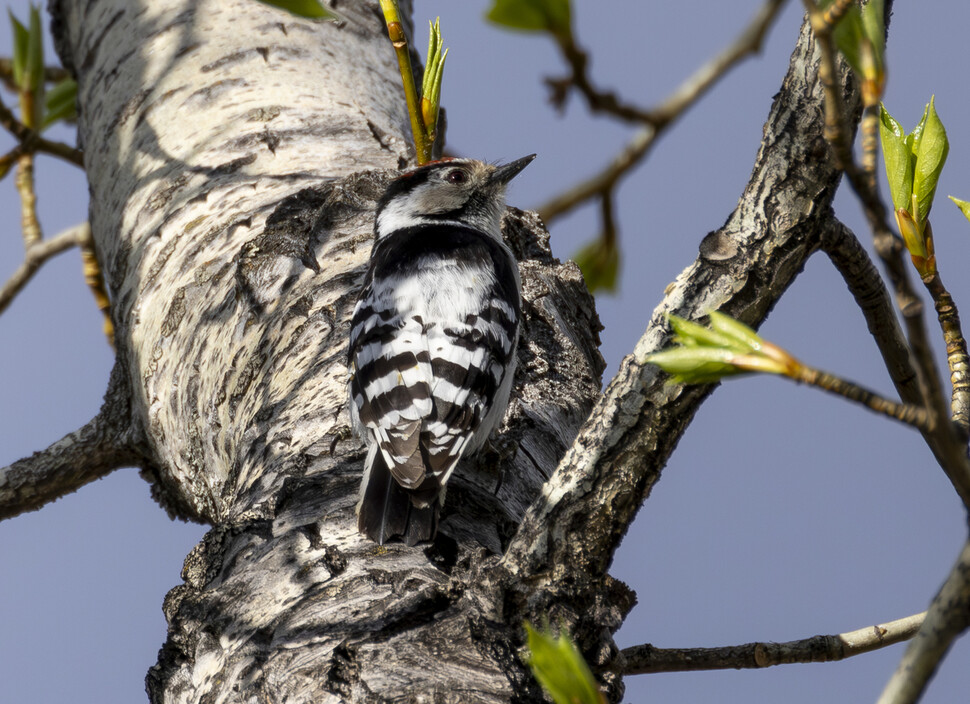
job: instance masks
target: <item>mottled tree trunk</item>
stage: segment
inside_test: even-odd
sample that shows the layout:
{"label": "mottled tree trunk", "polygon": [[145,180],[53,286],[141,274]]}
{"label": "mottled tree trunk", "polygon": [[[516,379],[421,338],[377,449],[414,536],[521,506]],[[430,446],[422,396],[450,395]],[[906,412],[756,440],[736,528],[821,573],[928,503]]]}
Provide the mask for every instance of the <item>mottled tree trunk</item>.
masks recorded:
{"label": "mottled tree trunk", "polygon": [[[552,259],[542,225],[534,215],[513,211],[506,218],[506,237],[521,263],[525,319],[512,404],[492,450],[463,464],[451,483],[439,538],[432,547],[378,546],[356,534],[354,505],[362,468],[362,447],[348,432],[345,350],[349,314],[370,248],[373,207],[392,171],[408,163],[407,121],[394,59],[375,2],[342,0],[340,22],[307,22],[251,0],[54,0],[55,34],[62,59],[79,77],[80,136],[91,186],[91,224],[112,296],[119,357],[104,408],[67,455],[71,435],[42,457],[10,466],[7,478],[25,477],[33,466],[83,463],[84,444],[105,446],[106,464],[137,459],[167,511],[215,526],[186,560],[182,584],[165,599],[170,634],[147,680],[153,702],[522,702],[543,700],[519,658],[522,619],[546,616],[569,626],[615,702],[623,694],[612,636],[633,602],[632,593],[605,574],[614,550],[706,391],[672,389],[638,360],[667,340],[660,313],[587,421],[601,383],[596,314],[576,267]],[[829,205],[839,174],[825,160],[816,58],[805,31],[773,109],[751,181],[727,226],[703,239],[699,258],[677,281],[660,307],[691,317],[724,306],[752,324],[764,318],[832,224]],[[17,495],[0,502],[15,513]]]}
{"label": "mottled tree trunk", "polygon": [[506,220],[508,240],[521,261],[527,318],[508,430],[494,439],[495,451],[465,465],[452,482],[438,543],[427,550],[375,545],[356,533],[354,507],[362,466],[361,446],[348,432],[345,353],[349,317],[370,249],[373,210],[390,172],[408,163],[407,119],[395,61],[375,3],[340,3],[341,22],[310,22],[250,0],[64,1],[54,7],[59,50],[79,79],[80,135],[91,185],[91,224],[112,297],[119,352],[114,387],[130,406],[126,440],[138,446],[157,498],[172,513],[216,526],[186,561],[184,583],[165,599],[170,636],[147,680],[155,702],[240,701],[413,701],[502,702],[535,694],[515,650],[521,638],[520,616],[505,619],[499,590],[472,589],[472,574],[503,547],[587,416],[600,384],[597,321],[577,268],[552,260],[541,224],[534,216],[515,212]]}

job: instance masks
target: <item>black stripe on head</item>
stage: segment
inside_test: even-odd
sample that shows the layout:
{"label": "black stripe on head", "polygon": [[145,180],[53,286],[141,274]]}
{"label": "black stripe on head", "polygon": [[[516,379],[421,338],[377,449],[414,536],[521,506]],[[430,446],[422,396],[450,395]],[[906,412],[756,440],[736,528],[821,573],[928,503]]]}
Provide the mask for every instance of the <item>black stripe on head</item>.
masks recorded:
{"label": "black stripe on head", "polygon": [[430,173],[437,169],[441,164],[453,160],[447,158],[430,162],[402,174],[391,181],[382,197],[378,201],[375,214],[379,216],[388,203],[396,197],[409,192],[428,181]]}

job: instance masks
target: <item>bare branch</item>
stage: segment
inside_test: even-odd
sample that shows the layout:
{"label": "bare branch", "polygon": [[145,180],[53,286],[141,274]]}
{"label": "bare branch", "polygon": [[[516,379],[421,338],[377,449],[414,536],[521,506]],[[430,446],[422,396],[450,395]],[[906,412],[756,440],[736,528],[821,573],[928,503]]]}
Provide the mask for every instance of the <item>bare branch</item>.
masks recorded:
{"label": "bare branch", "polygon": [[596,175],[568,189],[535,209],[546,224],[594,197],[601,196],[612,189],[622,176],[643,159],[659,135],[658,129],[651,127],[646,127],[639,130],[630,141],[605,169]]}
{"label": "bare branch", "polygon": [[967,345],[956,306],[950,294],[944,286],[938,273],[928,279],[924,279],[924,283],[933,300],[945,342],[952,389],[951,396],[951,407],[952,419],[962,430],[965,435],[970,431],[970,359],[968,359]]}
{"label": "bare branch", "polygon": [[835,635],[817,635],[809,638],[781,643],[757,642],[734,646],[707,648],[663,649],[647,644],[625,648],[620,652],[619,669],[625,675],[667,672],[762,668],[785,664],[831,662],[880,649],[913,638],[926,616],[925,612],[889,622]]}
{"label": "bare branch", "polygon": [[[723,227],[703,238],[698,259],[671,285],[634,352],[625,361],[544,490],[543,496],[531,507],[503,557],[503,564],[515,579],[543,579],[555,584],[568,570],[600,575],[607,567],[620,538],[649,493],[667,459],[710,388],[669,386],[657,369],[637,361],[668,344],[666,312],[693,320],[715,308],[756,327],[793,279],[831,225],[831,201],[840,173],[821,156],[829,152],[823,137],[822,92],[817,73],[818,64],[808,25],[804,25],[789,71],[766,124],[762,149],[739,205]],[[801,154],[819,154],[819,158],[793,158],[793,144]],[[852,101],[858,100],[846,75],[842,76]]]}
{"label": "bare branch", "polygon": [[114,326],[111,316],[111,303],[106,289],[104,277],[98,259],[90,229],[89,227],[80,242],[81,251],[82,269],[85,280],[103,317],[103,331],[110,346],[115,349],[115,333]]}
{"label": "bare branch", "polygon": [[97,416],[77,431],[68,434],[48,448],[0,469],[0,520],[37,509],[123,466],[145,466],[147,455],[131,426],[130,397],[123,362],[116,360],[102,408]]}
{"label": "bare branch", "polygon": [[925,433],[930,432],[929,415],[922,406],[896,403],[852,382],[823,371],[802,364],[795,380],[818,388],[864,406],[877,413],[909,425]]}
{"label": "bare branch", "polygon": [[878,347],[892,381],[902,400],[910,404],[922,404],[923,397],[909,347],[901,329],[888,292],[883,281],[868,254],[857,238],[844,224],[833,218],[831,228],[823,235],[822,248],[842,276],[866,320],[868,328]]}
{"label": "bare branch", "polygon": [[36,244],[41,243],[42,235],[36,209],[36,194],[34,188],[34,176],[33,153],[27,152],[20,155],[17,160],[16,186],[21,202],[21,227],[25,250],[29,250]]}
{"label": "bare branch", "polygon": [[[638,131],[624,149],[598,174],[570,188],[536,209],[546,223],[585,202],[612,189],[624,174],[643,159],[658,136],[699,99],[735,65],[748,56],[759,52],[766,32],[786,0],[768,0],[742,34],[725,50],[690,76],[666,101],[653,110],[644,112],[617,104],[610,112],[624,119],[635,119],[648,125]],[[592,96],[584,91],[591,108],[608,103],[605,97],[613,94],[598,93],[589,85]]]}
{"label": "bare branch", "polygon": [[8,130],[23,146],[25,152],[41,152],[50,154],[61,158],[83,168],[83,151],[65,144],[48,140],[40,136],[38,132],[29,128],[18,120],[7,106],[0,99],[0,126]]}
{"label": "bare branch", "polygon": [[[0,80],[7,89],[11,91],[16,92],[18,88],[13,80],[13,61],[9,58],[0,58]],[[49,83],[56,83],[71,78],[71,74],[65,69],[61,67],[51,66],[47,66],[44,70],[44,80]]]}
{"label": "bare branch", "polygon": [[89,236],[90,229],[88,223],[83,223],[67,230],[50,239],[39,242],[30,246],[26,251],[24,261],[13,274],[6,283],[0,286],[0,314],[6,309],[15,297],[30,280],[44,262],[57,254],[79,245]]}
{"label": "bare branch", "polygon": [[785,4],[785,0],[767,0],[743,32],[732,44],[689,77],[666,101],[652,111],[654,123],[666,125],[680,116],[711,88],[721,78],[733,67],[747,57],[760,53],[767,31]]}
{"label": "bare branch", "polygon": [[825,121],[825,135],[832,148],[836,161],[843,169],[860,201],[873,232],[875,247],[883,261],[896,291],[897,302],[905,322],[910,345],[921,382],[922,404],[930,413],[930,432],[924,434],[927,443],[965,505],[970,509],[970,463],[966,450],[966,434],[961,427],[951,422],[938,371],[928,339],[922,303],[910,283],[908,271],[903,261],[901,244],[887,224],[885,206],[875,186],[875,172],[865,173],[856,164],[851,150],[852,139],[846,125],[846,113],[841,90],[834,78],[838,69],[836,55],[832,40],[832,25],[827,23],[825,15],[813,0],[803,0],[815,35],[821,57],[819,73],[824,89]]}
{"label": "bare branch", "polygon": [[924,621],[882,693],[877,704],[911,704],[918,701],[930,680],[955,639],[970,626],[970,540],[964,546],[958,559],[932,603]]}
{"label": "bare branch", "polygon": [[91,422],[45,449],[0,470],[0,520],[39,508],[123,466],[133,458],[105,445],[100,428],[100,418],[96,417]]}

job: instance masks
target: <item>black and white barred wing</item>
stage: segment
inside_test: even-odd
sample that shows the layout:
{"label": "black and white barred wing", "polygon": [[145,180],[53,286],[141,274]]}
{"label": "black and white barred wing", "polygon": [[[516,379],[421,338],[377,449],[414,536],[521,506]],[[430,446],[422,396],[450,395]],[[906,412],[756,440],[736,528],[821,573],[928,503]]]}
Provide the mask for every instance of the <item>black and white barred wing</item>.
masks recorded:
{"label": "black and white barred wing", "polygon": [[432,398],[435,408],[434,419],[426,424],[421,443],[427,448],[430,472],[444,484],[460,457],[480,447],[500,419],[506,407],[512,371],[509,363],[514,350],[517,333],[514,310],[501,299],[493,298],[481,315],[469,315],[460,323],[429,334],[432,376]]}
{"label": "black and white barred wing", "polygon": [[361,299],[356,308],[352,324],[350,345],[352,371],[351,394],[360,424],[369,430],[394,478],[405,488],[417,487],[424,479],[426,469],[419,448],[423,422],[433,411],[431,393],[432,375],[429,354],[419,321],[402,318],[387,301],[372,295]]}

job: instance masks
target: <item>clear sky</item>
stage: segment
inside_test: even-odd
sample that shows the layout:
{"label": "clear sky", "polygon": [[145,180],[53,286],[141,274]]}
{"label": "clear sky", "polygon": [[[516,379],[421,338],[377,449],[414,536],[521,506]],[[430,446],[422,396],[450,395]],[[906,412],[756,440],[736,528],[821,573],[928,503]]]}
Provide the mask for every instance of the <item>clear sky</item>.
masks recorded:
{"label": "clear sky", "polygon": [[[965,512],[917,433],[809,389],[768,378],[728,381],[704,404],[621,548],[612,572],[636,590],[640,600],[617,637],[622,646],[645,642],[667,647],[714,646],[842,632],[924,610],[957,555],[966,534]],[[135,471],[123,470],[35,513],[0,523],[0,702],[99,704],[144,701],[144,678],[166,636],[161,604],[166,591],[178,583],[182,559],[202,536],[204,527],[168,521]],[[764,54],[743,64],[659,141],[647,162],[624,181],[617,197],[624,256],[620,294],[598,298],[608,378],[637,341],[668,282],[694,260],[700,239],[727,219],[750,173],[771,99],[780,86],[798,32],[802,5],[792,0],[771,33]],[[509,202],[520,207],[535,206],[604,165],[632,134],[632,129],[603,118],[592,119],[574,98],[561,118],[547,104],[541,78],[565,71],[548,39],[496,30],[481,19],[488,3],[418,0],[419,47],[424,48],[424,21],[439,14],[449,55],[442,99],[449,112],[449,149],[463,155],[506,161],[535,151],[540,157],[514,182]],[[0,466],[46,446],[93,417],[99,406],[113,358],[100,332],[99,315],[83,284],[76,252],[54,259],[0,318]],[[970,320],[970,224],[943,196],[970,197],[970,100],[966,88],[966,27],[970,26],[970,5],[959,0],[898,3],[889,37],[887,108],[910,129],[933,92],[952,147],[932,218],[942,276]],[[652,3],[576,0],[575,25],[580,43],[591,52],[594,79],[645,106],[658,102],[744,28],[761,1]],[[627,702],[853,702],[874,700],[903,652],[898,646],[840,663],[786,666],[759,671],[627,677]],[[851,297],[827,260],[817,254],[773,312],[761,332],[806,361],[892,395],[892,387]],[[86,218],[87,191],[81,172],[41,157],[38,168],[41,219],[48,237]],[[964,638],[953,650],[923,701],[935,704],[964,701],[970,688],[970,640]],[[0,185],[0,278],[7,278],[21,260],[19,209],[10,178]],[[554,251],[566,258],[598,231],[597,208],[589,207],[551,225]],[[836,200],[837,212],[867,243],[869,239],[856,202],[844,191]],[[0,55],[9,55],[8,33],[0,31]],[[10,2],[18,17],[26,17],[26,1]],[[52,136],[73,139],[64,129]]]}

